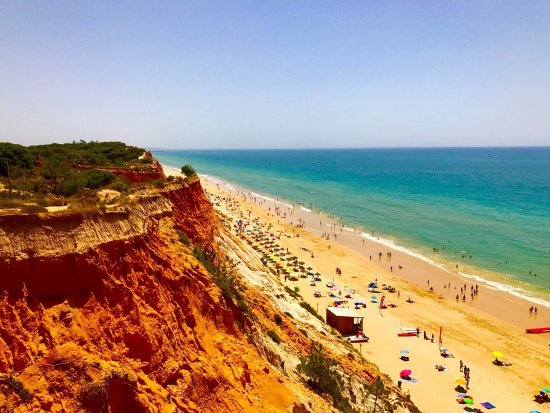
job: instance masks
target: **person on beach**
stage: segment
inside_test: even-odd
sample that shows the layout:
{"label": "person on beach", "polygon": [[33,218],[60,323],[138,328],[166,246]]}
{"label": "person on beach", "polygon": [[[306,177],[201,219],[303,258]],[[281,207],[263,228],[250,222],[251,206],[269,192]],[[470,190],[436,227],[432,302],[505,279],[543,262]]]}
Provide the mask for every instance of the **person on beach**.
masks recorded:
{"label": "person on beach", "polygon": [[460,301],[459,300],[459,296],[457,293],[456,298],[456,302]]}
{"label": "person on beach", "polygon": [[463,362],[464,361],[460,360],[460,365],[459,363],[460,368],[460,372],[464,371],[463,370]]}

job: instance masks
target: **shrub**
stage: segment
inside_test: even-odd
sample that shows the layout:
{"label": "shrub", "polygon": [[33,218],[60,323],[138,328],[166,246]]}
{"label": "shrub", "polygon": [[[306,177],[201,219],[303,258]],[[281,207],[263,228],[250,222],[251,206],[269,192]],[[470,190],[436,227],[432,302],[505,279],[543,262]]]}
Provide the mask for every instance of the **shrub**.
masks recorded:
{"label": "shrub", "polygon": [[190,164],[187,164],[181,167],[182,174],[183,173],[185,176],[189,177],[197,173],[196,172],[194,169]]}
{"label": "shrub", "polygon": [[115,174],[99,170],[88,170],[86,171],[82,171],[71,175],[64,180],[62,187],[62,195],[69,196],[73,195],[83,188],[98,188],[113,182],[116,178]]}
{"label": "shrub", "polygon": [[277,344],[278,344],[282,341],[281,340],[275,331],[271,330],[269,330],[265,333]]}
{"label": "shrub", "polygon": [[193,255],[202,263],[205,268],[212,276],[213,281],[220,289],[225,298],[233,302],[244,312],[248,312],[248,306],[243,295],[241,293],[239,289],[239,284],[236,276],[230,263],[226,262],[218,265],[214,264],[213,259],[207,256],[207,254],[196,245],[193,247]]}
{"label": "shrub", "polygon": [[284,288],[287,293],[294,298],[298,298],[299,296],[299,294],[292,289],[287,286],[284,287]]}
{"label": "shrub", "polygon": [[30,169],[32,168],[32,157],[27,148],[21,145],[6,142],[2,142],[0,145],[0,176],[8,176],[8,169],[15,167]]}
{"label": "shrub", "polygon": [[103,382],[90,382],[85,384],[82,388],[80,394],[80,398],[83,406],[91,409],[100,411],[105,405],[107,401],[108,397],[108,387],[106,383],[102,381]]}
{"label": "shrub", "polygon": [[190,245],[190,241],[184,232],[177,230],[178,237],[180,242],[185,245]]}
{"label": "shrub", "polygon": [[34,214],[47,212],[46,208],[42,206],[38,205],[22,205],[21,208],[22,212],[30,214]]}
{"label": "shrub", "polygon": [[7,385],[8,389],[17,394],[24,403],[31,401],[31,396],[29,391],[19,379],[10,374],[5,379],[5,384]]}
{"label": "shrub", "polygon": [[322,394],[326,394],[331,397],[334,407],[343,412],[348,413],[356,412],[347,399],[342,395],[341,390],[343,386],[338,377],[334,372],[334,368],[337,364],[335,361],[325,356],[320,345],[314,344],[309,355],[300,359],[301,361],[296,369],[307,377],[307,384],[315,391]]}
{"label": "shrub", "polygon": [[128,184],[120,180],[116,180],[111,186],[112,189],[122,193],[127,191],[129,186],[128,185]]}
{"label": "shrub", "polygon": [[302,301],[301,303],[300,301],[300,306],[319,319],[319,320],[324,322],[324,320],[321,315],[319,315],[315,309],[308,303],[304,301]]}

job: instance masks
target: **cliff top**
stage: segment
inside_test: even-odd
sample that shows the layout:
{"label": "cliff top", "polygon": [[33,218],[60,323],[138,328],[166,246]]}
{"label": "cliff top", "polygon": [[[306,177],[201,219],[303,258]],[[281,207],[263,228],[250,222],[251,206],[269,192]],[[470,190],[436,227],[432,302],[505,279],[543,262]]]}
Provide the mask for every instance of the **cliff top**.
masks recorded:
{"label": "cliff top", "polygon": [[162,186],[165,180],[163,169],[150,153],[141,148],[126,145],[120,142],[96,142],[74,141],[73,143],[24,146],[7,142],[0,143],[0,215],[29,214],[63,211],[69,209],[77,210],[104,209],[113,200],[131,196],[136,191],[147,187]]}

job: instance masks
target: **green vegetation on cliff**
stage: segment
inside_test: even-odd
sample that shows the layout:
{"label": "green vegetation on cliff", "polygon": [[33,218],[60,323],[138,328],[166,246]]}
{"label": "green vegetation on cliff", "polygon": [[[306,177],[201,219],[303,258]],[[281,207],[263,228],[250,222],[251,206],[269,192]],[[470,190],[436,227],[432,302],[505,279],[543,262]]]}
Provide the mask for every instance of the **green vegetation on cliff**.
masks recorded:
{"label": "green vegetation on cliff", "polygon": [[82,205],[95,205],[97,189],[113,189],[119,192],[123,192],[131,188],[133,184],[164,179],[162,172],[157,169],[156,162],[144,149],[118,142],[87,142],[82,141],[63,144],[54,143],[45,145],[25,146],[7,142],[0,142],[0,210],[10,208],[12,213],[19,211],[28,213],[43,212],[45,206]]}

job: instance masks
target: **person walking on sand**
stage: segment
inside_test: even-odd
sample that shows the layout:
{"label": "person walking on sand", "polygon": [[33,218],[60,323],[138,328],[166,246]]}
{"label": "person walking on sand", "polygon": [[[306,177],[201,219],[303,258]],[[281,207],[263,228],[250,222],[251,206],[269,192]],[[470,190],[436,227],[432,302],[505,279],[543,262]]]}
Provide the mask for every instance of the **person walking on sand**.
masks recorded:
{"label": "person walking on sand", "polygon": [[460,365],[459,363],[460,368],[460,372],[464,371],[463,370],[463,362],[464,361],[460,360]]}
{"label": "person walking on sand", "polygon": [[460,301],[459,300],[459,296],[457,293],[456,298],[456,302]]}

